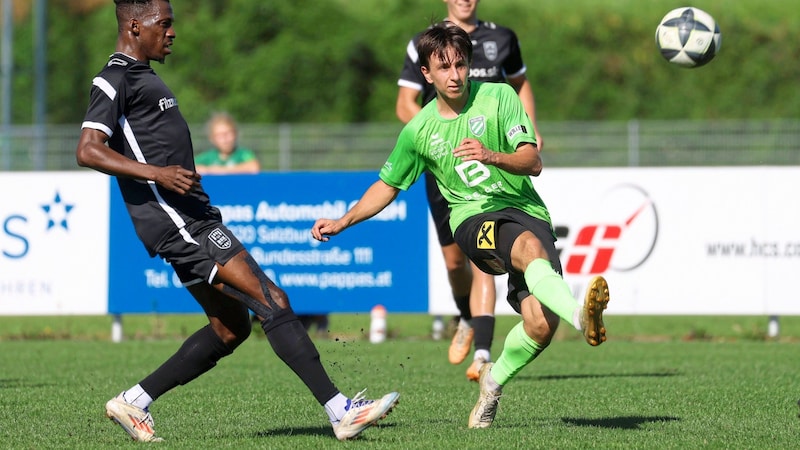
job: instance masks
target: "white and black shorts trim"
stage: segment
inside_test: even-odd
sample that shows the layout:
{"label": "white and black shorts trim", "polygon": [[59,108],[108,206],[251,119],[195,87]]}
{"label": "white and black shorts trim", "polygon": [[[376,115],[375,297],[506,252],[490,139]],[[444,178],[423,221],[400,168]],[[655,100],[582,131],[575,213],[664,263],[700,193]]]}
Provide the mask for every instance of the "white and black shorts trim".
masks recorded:
{"label": "white and black shorts trim", "polygon": [[180,233],[176,233],[159,245],[157,251],[158,255],[171,264],[184,286],[188,286],[203,282],[212,283],[217,272],[216,263],[223,265],[245,248],[230,230],[219,221],[199,221],[187,224]]}

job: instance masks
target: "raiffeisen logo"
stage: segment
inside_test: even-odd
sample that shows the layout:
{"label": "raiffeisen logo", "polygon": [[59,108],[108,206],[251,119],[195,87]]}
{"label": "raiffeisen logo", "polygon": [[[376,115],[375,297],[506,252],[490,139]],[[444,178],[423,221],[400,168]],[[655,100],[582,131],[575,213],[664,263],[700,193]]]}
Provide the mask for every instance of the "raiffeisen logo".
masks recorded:
{"label": "raiffeisen logo", "polygon": [[585,222],[576,230],[566,226],[556,226],[556,232],[560,242],[567,243],[560,251],[565,274],[586,275],[602,274],[610,270],[621,272],[631,271],[645,263],[654,250],[657,241],[659,226],[657,210],[653,201],[642,187],[631,184],[623,184],[614,187],[603,193],[595,203],[595,209],[588,209],[581,217]]}

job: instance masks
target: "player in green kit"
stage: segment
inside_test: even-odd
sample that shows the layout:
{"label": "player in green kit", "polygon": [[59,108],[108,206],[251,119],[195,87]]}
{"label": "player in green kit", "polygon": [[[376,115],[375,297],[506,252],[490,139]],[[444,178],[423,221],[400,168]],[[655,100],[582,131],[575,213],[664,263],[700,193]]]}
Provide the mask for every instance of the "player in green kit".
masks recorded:
{"label": "player in green kit", "polygon": [[469,428],[488,428],[494,420],[503,386],[548,346],[561,318],[581,330],[590,345],[599,345],[606,340],[602,315],[609,299],[607,282],[600,276],[591,280],[583,306],[573,298],[569,287],[561,276],[561,266],[555,246],[555,237],[547,208],[535,189],[530,177],[540,175],[542,163],[531,123],[514,89],[505,84],[475,82],[467,79],[472,52],[470,37],[459,27],[442,23],[429,28],[420,39],[418,45],[422,73],[437,91],[436,99],[428,103],[402,130],[395,147],[380,172],[379,178],[347,213],[337,220],[319,218],[310,232],[320,242],[377,214],[394,200],[400,191],[408,188],[427,170],[434,175],[441,191],[451,208],[450,224],[456,241],[467,256],[484,272],[495,275],[509,273],[508,302],[524,319],[508,333],[502,353],[495,363],[486,363],[480,368],[480,395],[468,421]]}

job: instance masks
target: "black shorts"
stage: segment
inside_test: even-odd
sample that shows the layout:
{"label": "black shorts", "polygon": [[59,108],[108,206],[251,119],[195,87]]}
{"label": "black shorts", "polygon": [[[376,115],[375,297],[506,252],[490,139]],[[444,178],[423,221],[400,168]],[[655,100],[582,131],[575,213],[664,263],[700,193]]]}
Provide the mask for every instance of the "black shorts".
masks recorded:
{"label": "black shorts", "polygon": [[245,248],[228,228],[219,221],[198,221],[186,225],[180,233],[176,233],[160,244],[156,250],[158,255],[171,264],[184,286],[188,286],[203,282],[212,283],[217,271],[216,263],[223,265]]}
{"label": "black shorts", "polygon": [[450,209],[448,204],[442,195],[436,183],[435,177],[426,171],[425,174],[425,182],[426,192],[430,210],[434,225],[436,229],[440,246],[452,245],[455,241],[449,224],[450,216]]}
{"label": "black shorts", "polygon": [[455,239],[462,250],[482,271],[494,275],[508,273],[508,302],[519,314],[521,301],[530,295],[524,277],[524,273],[514,269],[511,263],[511,249],[516,239],[525,231],[530,231],[539,239],[548,256],[549,261],[556,272],[561,275],[562,271],[558,253],[555,247],[555,238],[551,225],[547,222],[516,209],[508,208],[499,211],[479,214],[464,221],[456,230]]}

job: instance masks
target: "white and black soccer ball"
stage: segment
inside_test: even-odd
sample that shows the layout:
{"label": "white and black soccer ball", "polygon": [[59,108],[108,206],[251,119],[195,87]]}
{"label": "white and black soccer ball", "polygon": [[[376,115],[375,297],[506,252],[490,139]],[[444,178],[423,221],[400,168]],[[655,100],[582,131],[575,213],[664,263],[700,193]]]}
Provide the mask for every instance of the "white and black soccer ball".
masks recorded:
{"label": "white and black soccer ball", "polygon": [[664,16],[656,30],[655,36],[656,44],[662,55],[667,61],[682,67],[691,68],[703,66],[712,60],[719,51],[721,44],[721,35],[719,27],[714,18],[706,12],[694,7],[681,7],[671,11]]}

